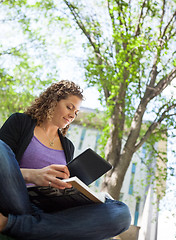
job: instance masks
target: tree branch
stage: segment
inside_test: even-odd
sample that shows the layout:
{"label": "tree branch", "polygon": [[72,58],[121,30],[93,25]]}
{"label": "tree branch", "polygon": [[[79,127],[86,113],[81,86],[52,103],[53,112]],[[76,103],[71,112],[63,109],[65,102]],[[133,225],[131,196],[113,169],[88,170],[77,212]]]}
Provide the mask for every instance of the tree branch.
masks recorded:
{"label": "tree branch", "polygon": [[[108,8],[108,12],[111,20],[113,32],[115,34],[116,33],[116,29],[114,16],[111,11],[110,4],[110,0],[107,1]],[[118,53],[118,49],[115,43],[116,49],[116,53]],[[113,55],[113,50],[112,53]]]}
{"label": "tree branch", "polygon": [[[116,0],[116,4],[117,3],[119,9],[121,9],[117,11],[119,16],[119,20],[120,24],[118,25],[123,26],[124,26],[126,30],[126,34],[128,31],[128,29],[125,19],[123,8],[119,2],[119,1]],[[114,35],[116,35],[117,31],[118,32],[116,28],[116,24],[118,26],[115,21],[116,17],[114,17],[114,14],[110,6],[110,0],[108,0],[108,10],[112,25],[112,27]],[[118,54],[119,51],[118,46],[116,41],[114,41],[115,43],[116,53]],[[123,18],[123,22],[122,20],[121,18]],[[123,33],[120,34],[123,35]],[[121,15],[122,13],[122,17]],[[123,36],[122,37],[123,39]]]}
{"label": "tree branch", "polygon": [[[155,78],[156,73],[154,73],[155,75],[153,77],[152,81],[150,83],[147,87],[146,93],[148,100],[148,102],[156,96],[160,94],[171,82],[175,77],[176,79],[176,67],[174,68],[173,68],[171,72],[165,77],[163,77],[155,87],[153,86],[155,81],[153,81],[157,78],[156,77]],[[152,71],[156,71],[155,69]],[[155,68],[155,65],[154,66]],[[145,96],[144,97],[145,99]]]}
{"label": "tree branch", "polygon": [[151,88],[153,88],[155,84],[157,75],[158,75],[157,67],[158,55],[156,52],[154,59],[153,64],[151,71],[149,75],[151,76],[151,78],[150,82],[148,86]]}
{"label": "tree branch", "polygon": [[173,109],[175,109],[176,108],[176,104],[174,104],[169,107],[163,112],[158,120],[153,122],[148,129],[144,135],[138,143],[136,143],[135,147],[135,151],[137,151],[151,135],[155,129],[159,126],[164,119],[169,117],[170,116],[176,116],[176,113],[168,115],[166,114]]}
{"label": "tree branch", "polygon": [[165,65],[162,66],[166,67],[170,64],[171,60],[175,59],[174,56],[176,53],[176,51],[174,51],[171,56],[167,61]]}
{"label": "tree branch", "polygon": [[138,21],[137,26],[135,32],[135,36],[138,36],[140,33],[140,27],[141,19],[143,19],[143,16],[144,8],[146,4],[146,2],[149,0],[144,0],[142,5],[141,10]]}
{"label": "tree branch", "polygon": [[108,12],[111,19],[113,29],[113,33],[115,29],[115,21],[114,16],[111,12],[110,4],[110,0],[107,1],[108,8]]}
{"label": "tree branch", "polygon": [[162,32],[161,28],[162,30],[162,26],[165,13],[165,4],[166,4],[165,0],[163,0],[162,11],[162,12],[160,20],[160,36],[162,35],[161,31]]}
{"label": "tree branch", "polygon": [[176,79],[176,66],[168,75],[161,80],[159,82],[156,86],[155,88],[154,95],[152,98],[160,94],[171,82],[175,77]]}
{"label": "tree branch", "polygon": [[176,30],[171,34],[170,35],[167,39],[168,40],[169,40],[176,35]]}
{"label": "tree branch", "polygon": [[175,11],[172,16],[168,23],[164,29],[163,33],[161,37],[163,40],[163,38],[165,35],[168,28],[176,15],[176,11]]}
{"label": "tree branch", "polygon": [[[122,3],[119,3],[119,0],[116,0],[116,2],[120,10],[121,11],[118,11],[120,19],[120,25],[124,25],[126,30],[126,34],[128,31],[128,29],[125,18],[125,14],[123,8]],[[122,15],[123,23],[121,20],[121,14]]]}
{"label": "tree branch", "polygon": [[81,22],[81,18],[78,13],[76,13],[74,5],[73,5],[67,1],[65,0],[64,1],[65,3],[70,10],[74,18],[76,23],[82,31],[87,38],[90,43],[96,52],[99,52],[95,45],[95,43],[93,39],[91,38],[90,34],[86,29],[82,21]]}
{"label": "tree branch", "polygon": [[166,167],[167,167],[166,162],[166,161],[161,155],[158,151],[158,149],[157,151],[153,145],[152,148],[153,152],[155,152],[155,153],[160,160],[162,161],[165,166]]}

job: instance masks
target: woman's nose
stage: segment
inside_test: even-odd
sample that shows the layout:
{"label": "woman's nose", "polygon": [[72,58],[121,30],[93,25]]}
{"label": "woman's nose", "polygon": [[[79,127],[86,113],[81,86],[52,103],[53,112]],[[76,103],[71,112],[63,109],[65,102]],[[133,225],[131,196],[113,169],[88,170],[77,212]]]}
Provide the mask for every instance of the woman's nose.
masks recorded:
{"label": "woman's nose", "polygon": [[76,117],[76,113],[77,112],[73,111],[69,113],[69,117],[73,119]]}

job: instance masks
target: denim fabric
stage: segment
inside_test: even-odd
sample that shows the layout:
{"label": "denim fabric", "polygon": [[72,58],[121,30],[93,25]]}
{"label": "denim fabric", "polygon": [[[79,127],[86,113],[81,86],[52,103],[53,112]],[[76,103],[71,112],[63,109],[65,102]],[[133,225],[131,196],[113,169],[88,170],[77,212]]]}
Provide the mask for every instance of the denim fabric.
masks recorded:
{"label": "denim fabric", "polygon": [[108,200],[103,204],[94,204],[77,207],[49,214],[42,211],[31,204],[27,192],[25,183],[14,155],[9,146],[0,140],[0,212],[8,216],[8,222],[6,227],[3,232],[7,235],[14,237],[19,240],[23,239],[26,240],[90,240],[97,240],[106,239],[116,235],[128,229],[131,219],[128,207],[124,203],[113,200]]}

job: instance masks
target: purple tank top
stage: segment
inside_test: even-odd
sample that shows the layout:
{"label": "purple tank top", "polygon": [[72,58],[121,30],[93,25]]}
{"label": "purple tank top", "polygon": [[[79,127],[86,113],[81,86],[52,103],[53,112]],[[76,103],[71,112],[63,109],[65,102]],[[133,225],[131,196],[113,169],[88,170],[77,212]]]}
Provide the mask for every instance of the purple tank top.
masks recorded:
{"label": "purple tank top", "polygon": [[56,150],[49,148],[44,145],[34,136],[33,137],[31,140],[31,141],[25,151],[20,162],[20,168],[38,169],[41,168],[45,167],[49,165],[54,164],[66,165],[66,159],[65,154],[63,150]]}

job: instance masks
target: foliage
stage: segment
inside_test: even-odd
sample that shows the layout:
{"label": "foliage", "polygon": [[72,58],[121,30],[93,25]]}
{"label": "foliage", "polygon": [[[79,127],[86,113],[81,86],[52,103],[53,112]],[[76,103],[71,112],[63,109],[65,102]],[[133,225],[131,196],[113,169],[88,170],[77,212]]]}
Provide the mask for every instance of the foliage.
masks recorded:
{"label": "foliage", "polygon": [[[58,74],[56,67],[56,53],[55,55],[50,51],[51,41],[47,36],[48,33],[52,31],[52,26],[50,27],[50,19],[46,18],[52,6],[52,2],[48,3],[37,2],[34,4],[29,4],[30,1],[7,1],[5,0],[0,2],[1,10],[0,27],[3,34],[1,37],[0,54],[0,61],[1,65],[0,72],[0,88],[1,110],[1,116],[4,119],[13,112],[18,111],[23,111],[26,106],[31,102],[36,94],[44,87],[54,81],[56,81],[56,77]],[[44,22],[47,25],[43,25]]]}

